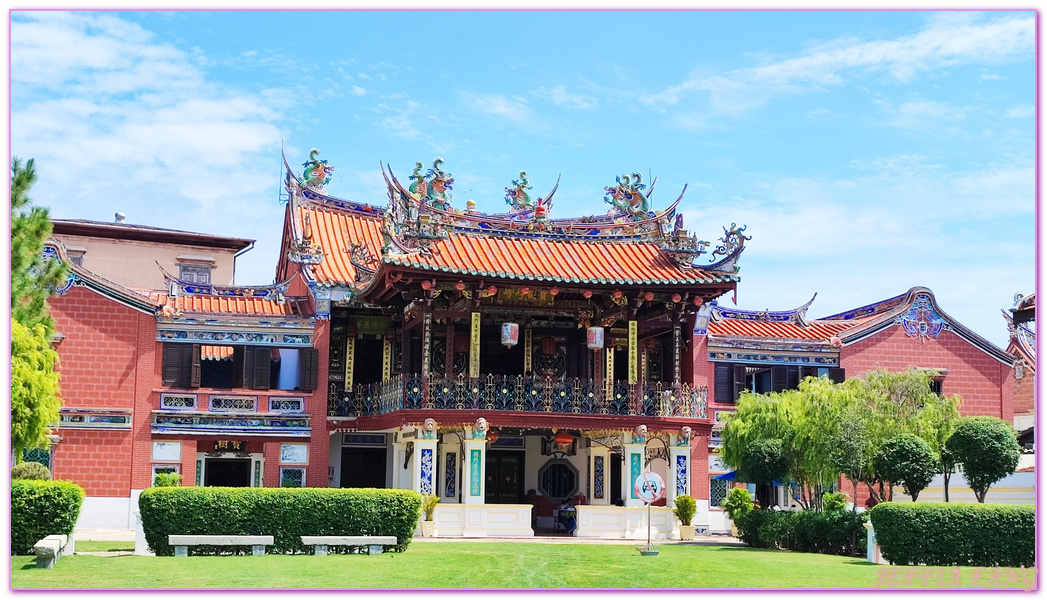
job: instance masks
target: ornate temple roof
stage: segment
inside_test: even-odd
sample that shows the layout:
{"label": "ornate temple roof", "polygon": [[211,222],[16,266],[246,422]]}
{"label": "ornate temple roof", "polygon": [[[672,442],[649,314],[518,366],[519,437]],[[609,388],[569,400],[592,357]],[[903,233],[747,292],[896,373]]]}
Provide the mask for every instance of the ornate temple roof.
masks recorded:
{"label": "ornate temple roof", "polygon": [[938,306],[930,289],[915,286],[904,294],[861,307],[818,319],[807,319],[806,312],[815,299],[796,309],[784,311],[749,311],[723,308],[713,304],[709,315],[708,330],[710,347],[718,345],[729,345],[735,342],[758,342],[768,344],[799,343],[809,347],[838,348],[860,341],[889,327],[899,325],[903,327],[907,335],[922,340],[937,338],[942,331],[951,331],[1002,362],[1010,364],[1013,360],[1007,353],[948,316]]}
{"label": "ornate temple roof", "polygon": [[218,315],[301,317],[309,317],[310,305],[305,299],[296,298],[280,301],[260,297],[238,296],[223,296],[192,294],[172,296],[165,292],[142,290],[138,291],[160,305],[161,312],[167,308],[176,312]]}
{"label": "ornate temple roof", "polygon": [[736,262],[747,239],[743,227],[724,228],[724,237],[710,255],[713,260],[704,265],[694,262],[710,245],[685,231],[676,209],[684,193],[666,211],[650,211],[649,192],[638,173],[618,177],[616,186],[605,188],[606,200],[612,207],[607,215],[561,219],[549,218],[551,199],[559,185],[559,179],[546,198],[531,200],[525,172],[506,191],[507,213],[490,215],[477,212],[471,204],[463,211],[450,208],[452,176],[441,169],[442,159],[437,159],[427,174],[422,175],[422,164],[418,162],[408,188],[383,166],[389,194],[389,205],[382,209],[329,196],[323,187],[331,168],[313,154],[301,179],[288,166],[286,179],[290,200],[290,227],[285,233],[284,254],[292,262],[301,263],[306,278],[313,284],[346,287],[363,296],[379,280],[378,273],[400,270],[517,281],[594,285],[717,286],[720,293],[734,287],[739,278]]}

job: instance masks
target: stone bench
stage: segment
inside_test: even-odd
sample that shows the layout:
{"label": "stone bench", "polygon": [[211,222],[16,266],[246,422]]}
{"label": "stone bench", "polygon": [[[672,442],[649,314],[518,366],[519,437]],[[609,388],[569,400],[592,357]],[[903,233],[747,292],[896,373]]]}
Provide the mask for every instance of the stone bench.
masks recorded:
{"label": "stone bench", "polygon": [[265,546],[274,544],[274,536],[268,535],[169,535],[169,545],[175,546],[175,557],[188,557],[188,546],[203,545],[230,546],[252,546],[252,553],[256,556],[265,555]]}
{"label": "stone bench", "polygon": [[369,555],[381,554],[386,546],[392,546],[398,543],[396,536],[301,536],[303,545],[315,547],[314,554],[321,556],[328,554],[327,547],[333,545],[358,546],[367,546]]}
{"label": "stone bench", "polygon": [[36,555],[36,564],[38,568],[53,568],[55,563],[62,554],[68,542],[68,536],[59,534],[47,536],[39,541],[32,547]]}

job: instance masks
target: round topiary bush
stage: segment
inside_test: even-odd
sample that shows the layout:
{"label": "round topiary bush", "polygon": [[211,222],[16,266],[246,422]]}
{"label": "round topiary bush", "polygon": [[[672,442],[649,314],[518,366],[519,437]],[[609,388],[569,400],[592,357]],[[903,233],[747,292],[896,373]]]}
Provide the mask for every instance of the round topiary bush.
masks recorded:
{"label": "round topiary bush", "polygon": [[18,479],[37,480],[48,481],[52,479],[52,474],[48,468],[42,464],[35,462],[23,462],[12,467],[11,472],[11,476],[12,480]]}

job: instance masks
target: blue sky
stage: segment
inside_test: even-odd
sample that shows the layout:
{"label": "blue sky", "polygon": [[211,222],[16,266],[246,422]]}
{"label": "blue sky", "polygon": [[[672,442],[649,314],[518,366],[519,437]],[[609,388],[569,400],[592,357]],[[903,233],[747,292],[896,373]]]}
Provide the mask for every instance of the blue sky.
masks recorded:
{"label": "blue sky", "polygon": [[785,310],[819,295],[808,315],[820,317],[897,295],[918,284],[932,289],[944,311],[999,346],[1008,336],[999,310],[1011,307],[1015,292],[1031,293],[1035,284],[1035,14],[1031,11],[770,11],[358,12],[12,12],[11,149],[15,156],[36,159],[39,178],[31,197],[58,217],[111,221],[118,210],[132,223],[258,239],[238,265],[237,284],[271,283],[281,234],[281,146],[297,168],[314,146],[336,168],[330,194],[375,205],[387,202],[378,164],[387,163],[404,181],[415,163],[441,156],[456,179],[453,204],[461,209],[470,198],[485,212],[504,212],[504,188],[525,169],[536,194],[544,196],[562,173],[552,216],[604,213],[603,188],[633,170],[658,179],[653,208],[665,208],[688,185],[682,205],[686,228],[713,243],[731,223],[748,226],[738,296],[740,308]]}

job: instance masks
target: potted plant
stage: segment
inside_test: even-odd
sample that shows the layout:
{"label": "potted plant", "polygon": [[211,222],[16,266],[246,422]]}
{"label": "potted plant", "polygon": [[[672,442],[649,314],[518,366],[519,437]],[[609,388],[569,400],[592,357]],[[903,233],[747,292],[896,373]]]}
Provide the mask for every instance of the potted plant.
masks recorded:
{"label": "potted plant", "polygon": [[422,523],[422,537],[434,537],[435,523],[433,517],[437,503],[440,501],[440,496],[433,494],[423,495],[422,510],[424,514],[424,519]]}
{"label": "potted plant", "polygon": [[690,523],[696,513],[696,502],[694,498],[688,495],[678,495],[675,500],[675,507],[673,510],[674,515],[681,520],[680,531],[680,539],[684,541],[694,540],[695,527]]}
{"label": "potted plant", "polygon": [[753,498],[747,488],[733,488],[728,494],[722,506],[728,517],[731,521],[731,528],[732,536],[738,537],[738,530],[735,524],[737,518],[745,514],[753,509]]}

